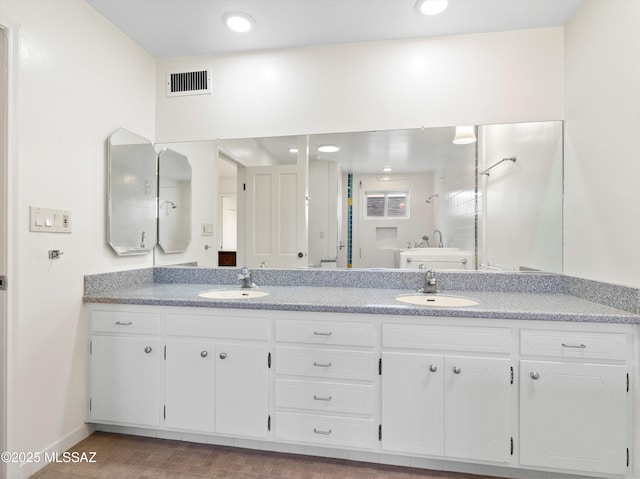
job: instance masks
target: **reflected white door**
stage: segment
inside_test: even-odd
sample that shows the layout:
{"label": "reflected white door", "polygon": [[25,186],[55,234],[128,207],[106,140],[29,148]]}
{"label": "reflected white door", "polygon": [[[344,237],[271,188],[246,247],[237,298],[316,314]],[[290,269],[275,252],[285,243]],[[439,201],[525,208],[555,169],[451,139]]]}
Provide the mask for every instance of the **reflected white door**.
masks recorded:
{"label": "reflected white door", "polygon": [[245,176],[246,250],[246,266],[257,267],[264,261],[268,267],[291,268],[306,266],[307,262],[305,176],[303,171],[296,165],[284,165],[286,166],[247,167]]}

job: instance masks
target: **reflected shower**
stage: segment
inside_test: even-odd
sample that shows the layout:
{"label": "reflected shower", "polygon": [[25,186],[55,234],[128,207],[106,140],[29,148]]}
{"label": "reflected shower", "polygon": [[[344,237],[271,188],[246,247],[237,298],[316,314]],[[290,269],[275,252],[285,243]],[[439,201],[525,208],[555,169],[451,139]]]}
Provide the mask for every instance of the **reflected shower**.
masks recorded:
{"label": "reflected shower", "polygon": [[438,194],[435,194],[430,196],[424,201],[429,204],[431,203],[433,198],[437,198],[438,196]]}

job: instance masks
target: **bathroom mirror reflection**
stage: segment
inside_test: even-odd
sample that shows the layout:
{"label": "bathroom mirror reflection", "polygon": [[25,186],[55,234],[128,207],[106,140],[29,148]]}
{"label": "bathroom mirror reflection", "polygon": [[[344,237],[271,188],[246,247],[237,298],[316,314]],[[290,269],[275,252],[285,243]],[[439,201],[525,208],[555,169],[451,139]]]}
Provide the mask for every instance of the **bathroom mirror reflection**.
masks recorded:
{"label": "bathroom mirror reflection", "polygon": [[169,148],[164,148],[158,155],[158,244],[164,253],[176,253],[185,251],[191,240],[191,168],[187,157]]}
{"label": "bathroom mirror reflection", "polygon": [[118,256],[146,254],[153,250],[157,239],[156,230],[157,162],[155,149],[149,140],[121,127],[108,137],[107,144],[108,192],[107,209],[107,242]]}
{"label": "bathroom mirror reflection", "polygon": [[456,127],[448,127],[241,139],[218,140],[216,158],[220,171],[200,175],[196,146],[210,157],[210,147],[193,143],[172,143],[171,148],[188,153],[194,164],[194,201],[200,203],[195,189],[215,188],[217,198],[196,223],[213,222],[215,239],[197,238],[217,245],[213,251],[191,245],[184,258],[197,261],[200,266],[218,266],[219,250],[228,248],[221,235],[230,233],[228,220],[222,228],[221,198],[233,198],[237,230],[234,235],[238,265],[275,267],[430,268],[445,270],[562,271],[562,186],[563,180],[562,121],[473,126],[477,142],[454,145]]}

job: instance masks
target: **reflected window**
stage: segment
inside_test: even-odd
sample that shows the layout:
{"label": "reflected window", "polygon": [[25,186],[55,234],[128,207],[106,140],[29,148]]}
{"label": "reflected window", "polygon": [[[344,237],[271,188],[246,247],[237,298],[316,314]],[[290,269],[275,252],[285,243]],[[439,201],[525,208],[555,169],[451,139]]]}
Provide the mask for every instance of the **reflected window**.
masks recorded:
{"label": "reflected window", "polygon": [[366,206],[366,218],[408,218],[408,213],[409,191],[396,191],[384,192],[379,191],[375,192],[365,192]]}

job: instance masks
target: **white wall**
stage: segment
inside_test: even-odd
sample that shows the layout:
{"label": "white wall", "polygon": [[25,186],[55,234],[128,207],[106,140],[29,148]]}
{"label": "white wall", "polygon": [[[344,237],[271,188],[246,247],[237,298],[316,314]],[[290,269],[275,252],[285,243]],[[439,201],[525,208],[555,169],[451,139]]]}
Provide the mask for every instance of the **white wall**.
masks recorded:
{"label": "white wall", "polygon": [[[534,30],[280,50],[241,54],[159,60],[157,75],[157,138],[161,141],[181,141],[194,139],[237,138],[450,125],[496,123],[559,119],[562,115],[562,28]],[[211,95],[166,98],[166,71],[204,67],[213,68]]]}
{"label": "white wall", "polygon": [[640,84],[640,2],[621,0],[587,1],[576,16],[566,27],[565,42],[565,169],[565,273],[572,275],[640,288],[640,213],[637,193],[640,179],[640,96],[637,89]]}
{"label": "white wall", "polygon": [[[82,299],[84,274],[152,265],[152,255],[117,258],[105,242],[105,138],[120,126],[154,140],[155,61],[81,0],[1,0],[0,22],[12,26],[13,52],[11,73],[16,83],[13,93],[14,107],[9,116],[10,126],[14,131],[10,162],[11,203],[10,246],[11,251],[8,330],[8,450],[28,452],[69,447],[89,432],[84,422],[86,338]],[[29,205],[72,210],[72,234],[29,233]],[[43,464],[22,466],[9,464],[9,478],[25,477]],[[61,249],[65,254],[57,261],[48,260],[48,249]]]}

